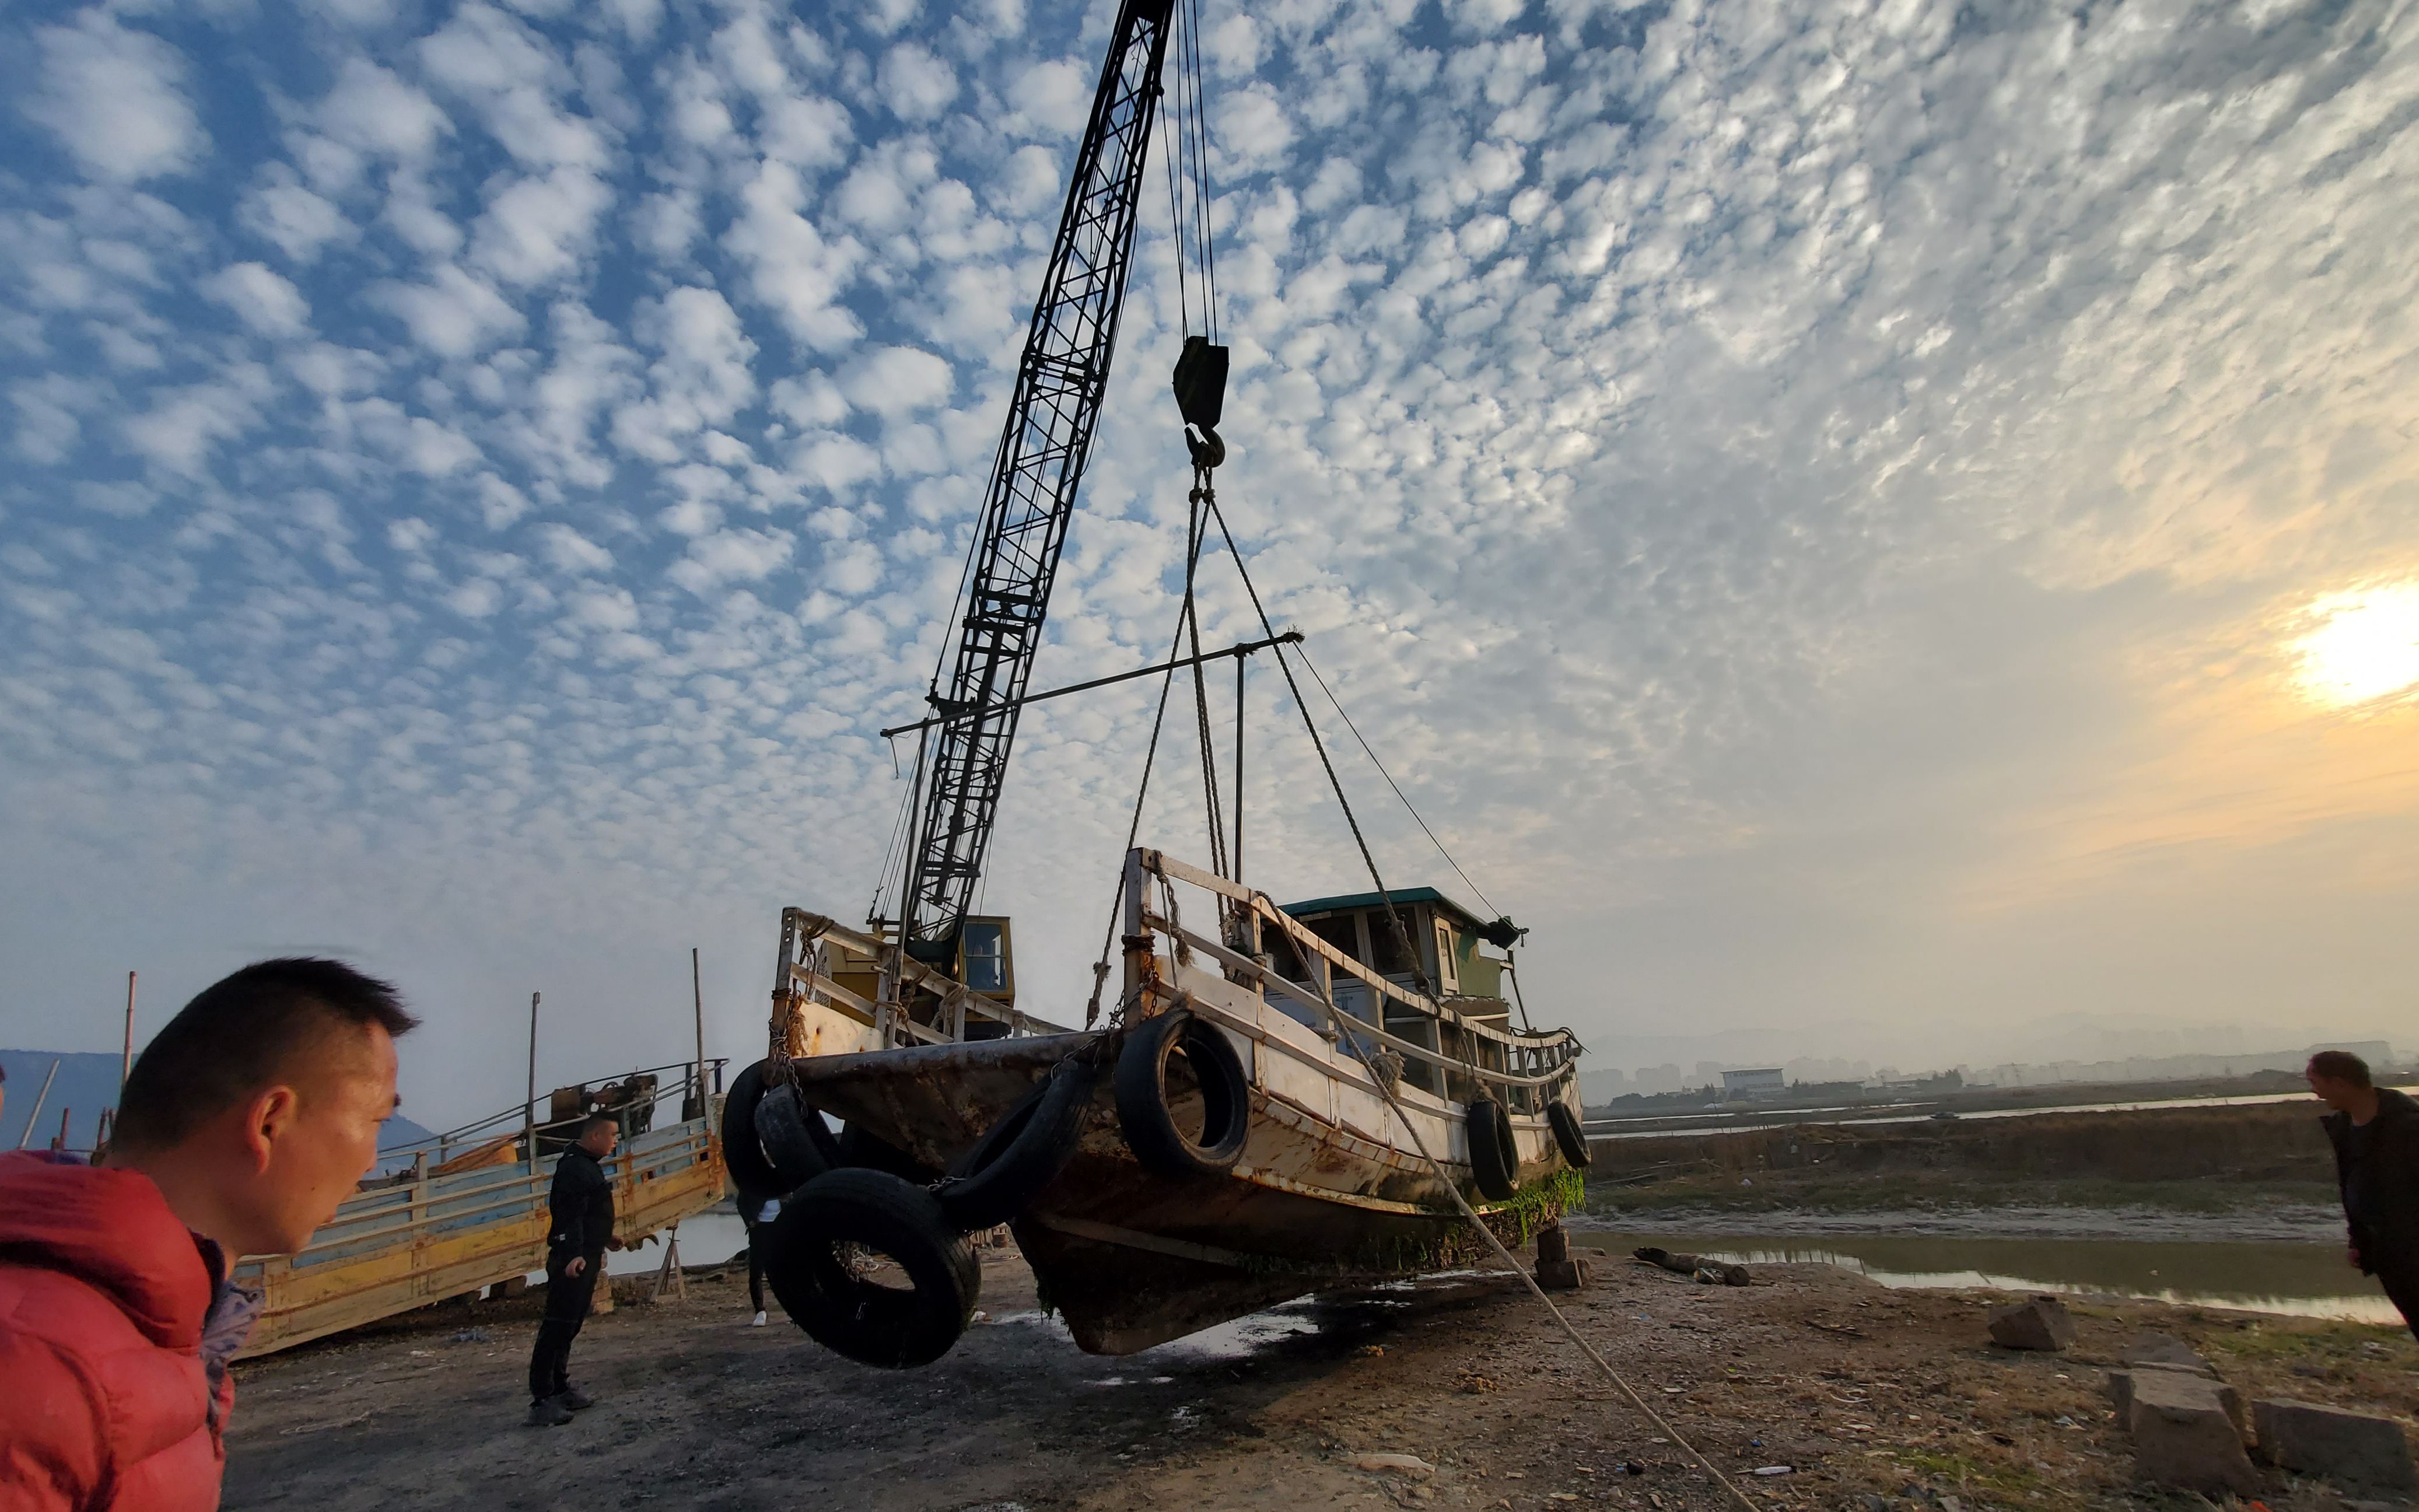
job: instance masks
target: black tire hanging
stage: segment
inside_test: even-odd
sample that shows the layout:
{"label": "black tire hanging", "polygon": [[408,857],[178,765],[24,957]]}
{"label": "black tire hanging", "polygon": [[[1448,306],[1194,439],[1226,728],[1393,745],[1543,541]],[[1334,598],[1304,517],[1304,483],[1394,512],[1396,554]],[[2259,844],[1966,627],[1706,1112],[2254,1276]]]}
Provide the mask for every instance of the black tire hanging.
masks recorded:
{"label": "black tire hanging", "polygon": [[1472,1176],[1481,1193],[1490,1200],[1501,1201],[1512,1199],[1518,1189],[1518,1151],[1511,1121],[1502,1104],[1490,1099],[1477,1098],[1467,1105],[1466,1125]]}
{"label": "black tire hanging", "polygon": [[[1224,1175],[1235,1165],[1244,1148],[1250,1126],[1249,1085],[1239,1057],[1221,1030],[1178,1007],[1130,1027],[1115,1072],[1115,1098],[1122,1134],[1137,1159],[1147,1169],[1174,1179],[1191,1179]],[[1174,1119],[1167,1089],[1167,1063],[1180,1050],[1198,1085],[1204,1111],[1202,1134],[1197,1141],[1180,1130]]]}
{"label": "black tire hanging", "polygon": [[1564,1103],[1554,1101],[1547,1105],[1547,1118],[1557,1146],[1565,1161],[1573,1169],[1585,1170],[1591,1164],[1592,1154],[1579,1116]]}
{"label": "black tire hanging", "polygon": [[1015,1218],[1063,1169],[1073,1153],[1091,1103],[1097,1072],[1089,1064],[1070,1057],[1054,1067],[1049,1076],[1006,1114],[957,1163],[935,1193],[951,1224],[963,1232],[989,1228]]}
{"label": "black tire hanging", "polygon": [[766,1086],[764,1061],[744,1068],[732,1081],[721,1123],[726,1165],[739,1193],[759,1201],[789,1193],[840,1164],[837,1141],[818,1113],[805,1107],[792,1086]]}
{"label": "black tire hanging", "polygon": [[[766,1277],[787,1316],[816,1341],[853,1361],[885,1368],[911,1368],[936,1361],[955,1344],[971,1318],[979,1289],[979,1262],[931,1193],[889,1173],[867,1168],[842,1168],[821,1175],[787,1198],[777,1220],[763,1230]],[[906,1288],[881,1285],[860,1273],[857,1258],[862,1251],[873,1251],[898,1264],[909,1281]]]}
{"label": "black tire hanging", "polygon": [[872,1134],[855,1121],[844,1126],[838,1137],[839,1166],[862,1167],[885,1171],[918,1185],[929,1185],[938,1175],[907,1151]]}

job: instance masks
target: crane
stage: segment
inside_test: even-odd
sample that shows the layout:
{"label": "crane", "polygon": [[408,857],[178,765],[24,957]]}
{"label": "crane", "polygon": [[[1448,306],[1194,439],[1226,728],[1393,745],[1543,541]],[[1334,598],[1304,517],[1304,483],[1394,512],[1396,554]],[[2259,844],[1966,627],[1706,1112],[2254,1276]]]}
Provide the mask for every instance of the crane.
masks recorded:
{"label": "crane", "polygon": [[[911,958],[949,968],[990,843],[1020,709],[1043,632],[1052,589],[1105,393],[1133,247],[1146,162],[1177,0],[1122,0],[1018,369],[968,565],[946,691],[937,670],[928,698],[937,717],[919,742],[900,901],[899,935]],[[1204,414],[1205,440],[1187,435],[1196,452],[1212,443],[1225,353],[1190,337],[1177,384],[1189,424]],[[1217,392],[1203,399],[1214,365]]]}

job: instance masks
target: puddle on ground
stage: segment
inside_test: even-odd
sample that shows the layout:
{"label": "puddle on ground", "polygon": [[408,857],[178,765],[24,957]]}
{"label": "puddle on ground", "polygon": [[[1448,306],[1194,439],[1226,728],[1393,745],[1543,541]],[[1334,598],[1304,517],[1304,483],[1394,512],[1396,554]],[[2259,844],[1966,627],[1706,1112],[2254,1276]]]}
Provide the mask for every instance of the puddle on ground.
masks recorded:
{"label": "puddle on ground", "polygon": [[2396,1325],[2400,1318],[2376,1283],[2347,1265],[2341,1246],[2291,1242],[2177,1242],[1969,1237],[1684,1235],[1642,1233],[1575,1236],[1576,1245],[1625,1258],[1636,1245],[1653,1244],[1743,1264],[1830,1263],[1858,1273],[1885,1286],[1917,1288],[1993,1288],[2009,1290],[2101,1294],[2296,1316]]}

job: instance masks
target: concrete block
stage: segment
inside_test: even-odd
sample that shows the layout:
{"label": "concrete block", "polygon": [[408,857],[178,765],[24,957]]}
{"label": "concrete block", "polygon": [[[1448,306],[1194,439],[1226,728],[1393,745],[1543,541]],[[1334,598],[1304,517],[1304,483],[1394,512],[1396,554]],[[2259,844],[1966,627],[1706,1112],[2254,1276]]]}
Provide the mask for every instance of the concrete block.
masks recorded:
{"label": "concrete block", "polygon": [[2207,1493],[2250,1494],[2260,1489],[2257,1473],[2248,1459],[2241,1433],[2225,1410],[2218,1383],[2185,1371],[2142,1370],[2134,1374],[2130,1415],[2138,1473],[2149,1481]]}
{"label": "concrete block", "polygon": [[2042,1295],[1992,1311],[1987,1324],[1993,1341],[2008,1349],[2060,1351],[2071,1347],[2076,1336],[2072,1316],[2056,1297]]}
{"label": "concrete block", "polygon": [[2401,1490],[2419,1489],[2419,1480],[2402,1424],[2394,1418],[2296,1400],[2269,1398],[2257,1400],[2252,1407],[2263,1458],[2287,1470],[2363,1487]]}
{"label": "concrete block", "polygon": [[2157,1365],[2168,1368],[2188,1370],[2214,1378],[2215,1372],[2207,1361],[2183,1341],[2171,1335],[2149,1335],[2135,1339],[2126,1346],[2119,1356],[2125,1365]]}
{"label": "concrete block", "polygon": [[2217,1390],[2221,1405],[2239,1434],[2250,1438],[2251,1425],[2242,1396],[2237,1387],[2212,1377],[2180,1366],[2147,1364],[2128,1369],[2111,1370],[2108,1374],[2108,1392],[2113,1408],[2119,1422],[2130,1422],[2134,1379],[2138,1373],[2166,1372],[2207,1382]]}
{"label": "concrete block", "polygon": [[1564,1258],[1559,1260],[1542,1259],[1537,1263],[1535,1273],[1538,1286],[1547,1290],[1579,1290],[1589,1284],[1593,1277],[1591,1262],[1583,1258]]}

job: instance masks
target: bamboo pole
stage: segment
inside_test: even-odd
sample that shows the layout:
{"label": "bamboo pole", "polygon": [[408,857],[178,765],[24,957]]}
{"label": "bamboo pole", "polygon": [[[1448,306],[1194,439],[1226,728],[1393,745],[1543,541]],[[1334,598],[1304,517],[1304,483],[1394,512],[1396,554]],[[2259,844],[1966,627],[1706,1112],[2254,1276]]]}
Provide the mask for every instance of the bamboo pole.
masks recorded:
{"label": "bamboo pole", "polygon": [[696,1059],[694,1065],[694,1083],[701,1118],[704,1116],[706,1107],[706,1076],[703,1041],[701,994],[699,948],[692,947],[692,976]]}
{"label": "bamboo pole", "polygon": [[124,1028],[124,1044],[121,1067],[120,1093],[122,1098],[124,1086],[131,1073],[137,973],[129,970]]}
{"label": "bamboo pole", "polygon": [[527,1090],[524,1107],[525,1159],[529,1168],[534,1173],[538,1161],[534,1110],[535,1080],[535,1057],[537,1039],[537,1026],[540,994],[532,991],[531,1003],[529,1046],[527,1068]]}
{"label": "bamboo pole", "polygon": [[16,1148],[22,1149],[25,1148],[39,1118],[42,1107],[60,1064],[60,1059],[54,1057],[54,1062],[28,1115],[26,1123]]}

